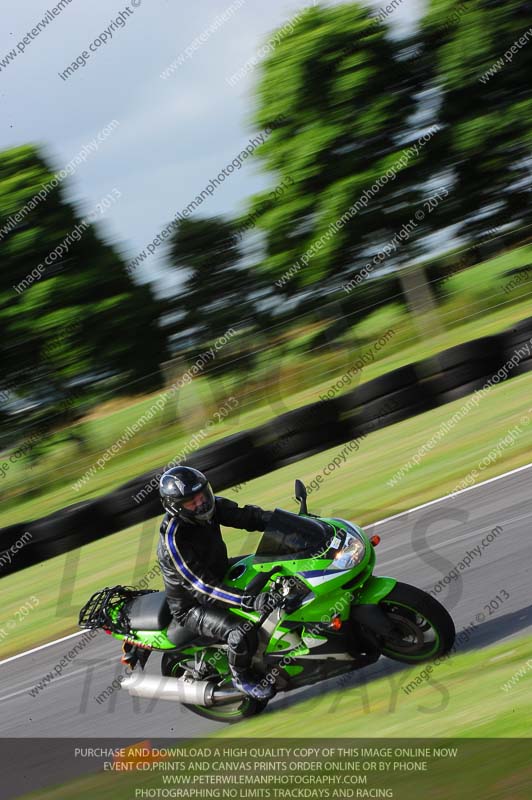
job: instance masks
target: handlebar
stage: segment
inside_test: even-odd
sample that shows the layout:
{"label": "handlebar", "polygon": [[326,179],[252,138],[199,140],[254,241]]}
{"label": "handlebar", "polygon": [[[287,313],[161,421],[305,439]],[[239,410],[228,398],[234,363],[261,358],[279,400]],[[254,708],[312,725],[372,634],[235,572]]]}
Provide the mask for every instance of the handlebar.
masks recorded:
{"label": "handlebar", "polygon": [[[245,590],[251,594],[259,594],[261,590],[265,587],[268,582],[276,573],[281,572],[282,574],[282,569],[278,566],[274,566],[272,569],[266,572],[257,574],[250,582]],[[257,630],[261,627],[272,612],[271,610],[263,612],[256,624]]]}
{"label": "handlebar", "polygon": [[261,590],[265,587],[268,582],[275,573],[280,571],[280,567],[276,566],[269,571],[262,573],[258,573],[250,582],[247,587],[245,591],[249,593],[254,595],[259,594]]}

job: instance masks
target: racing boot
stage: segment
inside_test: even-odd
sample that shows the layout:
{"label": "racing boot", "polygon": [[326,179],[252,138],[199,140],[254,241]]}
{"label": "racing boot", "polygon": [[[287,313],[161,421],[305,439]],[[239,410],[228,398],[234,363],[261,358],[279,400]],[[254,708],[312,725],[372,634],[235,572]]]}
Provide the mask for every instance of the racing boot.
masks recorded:
{"label": "racing boot", "polygon": [[275,696],[275,688],[266,680],[254,675],[250,670],[240,668],[230,663],[229,667],[234,687],[256,700],[261,701],[267,701],[271,699]]}

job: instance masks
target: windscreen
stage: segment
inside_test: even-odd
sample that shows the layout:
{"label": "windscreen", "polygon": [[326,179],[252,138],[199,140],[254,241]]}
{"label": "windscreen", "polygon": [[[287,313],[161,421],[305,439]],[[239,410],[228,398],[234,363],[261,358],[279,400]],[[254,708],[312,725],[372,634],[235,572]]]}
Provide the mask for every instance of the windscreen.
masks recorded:
{"label": "windscreen", "polygon": [[307,558],[317,556],[325,551],[334,531],[328,524],[314,519],[300,516],[277,508],[273,513],[260,542],[254,559],[264,561],[284,559]]}

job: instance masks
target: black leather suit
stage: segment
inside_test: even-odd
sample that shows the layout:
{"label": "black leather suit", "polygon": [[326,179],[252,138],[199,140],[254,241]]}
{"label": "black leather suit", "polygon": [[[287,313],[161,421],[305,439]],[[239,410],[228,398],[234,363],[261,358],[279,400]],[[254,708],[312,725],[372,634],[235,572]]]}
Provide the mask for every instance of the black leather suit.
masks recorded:
{"label": "black leather suit", "polygon": [[234,502],[222,497],[216,497],[214,514],[210,523],[202,525],[187,523],[167,513],[162,521],[157,554],[162,573],[169,606],[174,620],[168,630],[168,637],[176,643],[183,627],[205,637],[228,642],[228,662],[241,671],[248,667],[256,647],[256,636],[252,627],[227,610],[231,606],[240,606],[244,593],[238,589],[223,586],[222,581],[229,565],[226,546],[221,534],[220,524],[251,531],[263,531],[272,513],[255,506],[247,505],[241,508]]}

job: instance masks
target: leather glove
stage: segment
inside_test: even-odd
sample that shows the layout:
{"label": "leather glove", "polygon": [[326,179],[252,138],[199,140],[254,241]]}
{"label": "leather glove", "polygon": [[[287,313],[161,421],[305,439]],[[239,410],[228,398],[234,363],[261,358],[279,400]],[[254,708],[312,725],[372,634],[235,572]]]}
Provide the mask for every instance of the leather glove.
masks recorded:
{"label": "leather glove", "polygon": [[257,611],[262,614],[267,611],[271,611],[281,605],[284,599],[280,593],[276,591],[269,591],[256,595],[247,595],[242,598],[242,609],[249,611]]}

